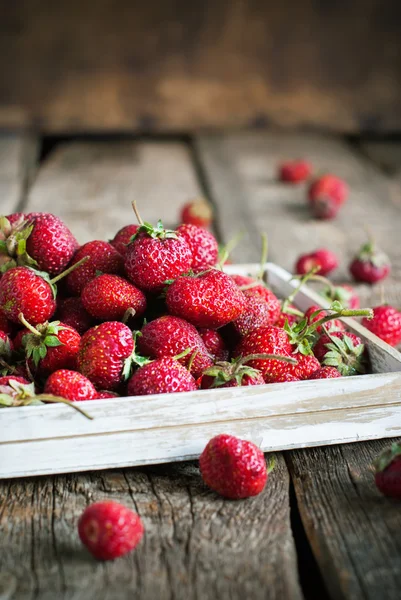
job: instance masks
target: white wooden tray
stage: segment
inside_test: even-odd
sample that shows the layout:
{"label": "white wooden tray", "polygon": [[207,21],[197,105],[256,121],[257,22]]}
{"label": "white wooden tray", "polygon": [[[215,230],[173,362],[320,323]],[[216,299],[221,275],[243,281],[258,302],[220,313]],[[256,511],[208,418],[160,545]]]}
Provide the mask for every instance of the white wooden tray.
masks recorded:
{"label": "white wooden tray", "polygon": [[[208,440],[218,433],[230,433],[252,441],[266,451],[334,444],[396,436],[401,434],[401,355],[352,319],[344,319],[349,329],[361,336],[368,346],[374,374],[354,377],[203,391],[94,401],[78,403],[95,418],[92,422],[68,407],[57,405],[3,409],[0,413],[0,478],[92,470],[185,460],[199,457]],[[290,281],[291,275],[276,265],[267,262],[266,267],[269,283],[281,297],[287,296],[295,284]],[[313,304],[328,305],[321,297],[305,287],[297,296],[295,304],[303,311]],[[226,269],[229,273],[255,274],[259,269],[259,265],[232,265]]]}

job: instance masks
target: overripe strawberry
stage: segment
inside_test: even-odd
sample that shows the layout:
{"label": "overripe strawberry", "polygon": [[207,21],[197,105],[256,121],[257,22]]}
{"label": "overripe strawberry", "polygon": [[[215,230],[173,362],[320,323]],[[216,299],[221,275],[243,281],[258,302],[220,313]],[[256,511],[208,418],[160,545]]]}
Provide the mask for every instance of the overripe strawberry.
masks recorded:
{"label": "overripe strawberry", "polygon": [[139,225],[134,224],[130,224],[120,229],[112,240],[110,240],[110,244],[123,256],[125,257],[127,253],[128,249],[128,244],[130,243],[131,239],[137,232]]}
{"label": "overripe strawberry", "polygon": [[308,378],[308,379],[313,380],[331,378],[337,378],[341,377],[341,375],[339,371],[334,367],[326,366],[324,366],[319,368],[311,374]]}
{"label": "overripe strawberry", "polygon": [[213,219],[213,210],[211,205],[206,200],[202,199],[197,199],[199,200],[194,200],[187,203],[182,207],[181,214],[181,219],[182,223],[187,224],[191,224],[196,226],[205,228],[209,227]]}
{"label": "overripe strawberry", "polygon": [[28,321],[34,325],[41,323],[49,319],[54,313],[56,308],[55,295],[54,289],[49,280],[45,280],[42,276],[32,269],[28,267],[14,267],[6,272],[0,280],[0,305],[7,318],[14,323],[19,323],[19,314],[23,313]]}
{"label": "overripe strawberry", "polygon": [[310,177],[312,173],[312,168],[311,164],[307,161],[300,158],[299,160],[287,161],[283,163],[279,166],[278,177],[280,181],[289,183],[296,184],[306,181]]}
{"label": "overripe strawberry", "polygon": [[81,516],[78,523],[78,531],[80,539],[94,557],[99,560],[112,560],[126,554],[135,548],[139,543],[143,537],[144,529],[141,519],[137,514],[124,506],[114,501],[105,501],[95,503],[87,507]]}
{"label": "overripe strawberry", "polygon": [[[309,324],[318,322],[322,317],[329,315],[329,311],[320,309],[322,308],[318,305],[311,305],[307,310],[304,315],[307,320]],[[328,322],[323,326],[330,331],[341,331],[345,330],[345,326],[339,319],[334,319]],[[322,326],[318,326],[316,330],[318,334],[322,333]]]}
{"label": "overripe strawberry", "polygon": [[324,289],[321,293],[323,297],[331,302],[339,301],[345,308],[354,309],[360,308],[360,302],[358,294],[352,286],[347,284],[343,284],[341,285],[332,285]]}
{"label": "overripe strawberry", "polygon": [[135,317],[142,316],[146,308],[146,298],[142,291],[123,278],[117,275],[108,274],[104,274],[96,277],[87,283],[82,292],[81,299],[84,307],[88,313],[97,319],[110,321],[115,320],[122,320],[128,310],[131,310]]}
{"label": "overripe strawberry", "polygon": [[78,331],[81,335],[94,325],[94,319],[84,308],[81,298],[77,297],[68,297],[58,301],[57,306],[57,316],[60,321]]}
{"label": "overripe strawberry", "polygon": [[121,275],[124,271],[124,259],[111,244],[99,240],[95,240],[87,243],[80,247],[75,254],[71,264],[74,265],[85,257],[89,257],[87,261],[76,269],[66,277],[66,283],[69,293],[76,296],[81,294],[86,284],[93,279],[100,273],[105,273]]}
{"label": "overripe strawberry", "polygon": [[385,253],[380,250],[375,246],[374,242],[370,240],[369,242],[363,245],[357,254],[350,263],[349,269],[355,280],[372,284],[385,279],[389,274],[391,270],[391,264],[389,259]]}
{"label": "overripe strawberry", "polygon": [[353,333],[341,331],[335,331],[326,333],[320,336],[313,348],[313,352],[323,366],[333,366],[339,371],[341,375],[346,376],[361,374],[366,372],[366,358],[365,347],[360,338]]}
{"label": "overripe strawberry", "polygon": [[199,334],[203,341],[208,352],[212,358],[216,361],[225,361],[228,359],[229,353],[225,342],[223,338],[217,330],[209,329],[200,329]]}
{"label": "overripe strawberry", "polygon": [[279,300],[272,294],[269,303],[264,298],[258,294],[251,293],[251,290],[244,290],[243,293],[246,299],[246,308],[238,318],[233,321],[230,325],[239,338],[244,336],[258,328],[263,326],[275,324],[281,309]]}
{"label": "overripe strawberry", "polygon": [[219,328],[236,319],[246,309],[246,300],[244,295],[235,284],[230,276],[216,269],[212,269],[193,276],[186,276],[178,277],[168,288],[166,295],[166,301],[169,312],[173,315],[180,316],[199,328]]}
{"label": "overripe strawberry", "polygon": [[141,333],[137,340],[139,351],[144,355],[154,359],[177,356],[189,349],[189,353],[179,359],[180,363],[189,368],[190,372],[196,377],[200,376],[204,369],[212,365],[212,360],[200,335],[194,326],[181,318],[167,315],[154,320],[148,323],[142,328]]}
{"label": "overripe strawberry", "polygon": [[315,267],[319,268],[318,275],[327,275],[337,268],[339,263],[336,255],[332,252],[324,248],[322,248],[307,254],[301,255],[296,262],[295,270],[297,274],[303,275],[308,273]]}
{"label": "overripe strawberry", "polygon": [[200,456],[199,463],[202,479],[207,486],[222,496],[231,499],[241,499],[258,495],[265,487],[268,477],[268,472],[263,452],[251,442],[243,440],[227,434],[220,434],[210,440]]}
{"label": "overripe strawberry", "polygon": [[98,398],[98,393],[90,380],[80,373],[71,370],[61,369],[52,373],[47,380],[45,386],[44,391],[45,393],[63,397],[71,401],[77,401],[92,400]]}
{"label": "overripe strawberry", "polygon": [[375,472],[375,482],[377,487],[381,493],[387,496],[399,499],[401,498],[401,443],[394,442],[391,447],[384,450],[374,462]]}
{"label": "overripe strawberry", "polygon": [[209,267],[215,265],[218,260],[218,244],[213,234],[203,228],[190,224],[183,224],[178,227],[177,231],[185,240],[188,244],[192,252],[192,260],[191,269],[200,269]]}
{"label": "overripe strawberry", "polygon": [[246,364],[251,358],[255,359],[255,354],[250,357],[242,357],[232,360],[231,362],[223,361],[216,362],[215,364],[204,371],[200,379],[200,387],[203,389],[226,387],[251,386],[264,384],[264,379],[262,373]]}
{"label": "overripe strawberry", "polygon": [[332,174],[326,174],[315,180],[310,187],[308,192],[309,202],[314,216],[320,219],[330,219],[336,216],[337,212],[348,196],[348,186],[343,180]]}
{"label": "overripe strawberry", "polygon": [[361,323],[373,333],[390,345],[394,347],[401,343],[401,311],[387,304],[373,308],[373,318],[371,319],[364,318]]}
{"label": "overripe strawberry", "polygon": [[128,382],[127,390],[129,395],[135,396],[140,395],[171,393],[190,391],[196,390],[197,386],[194,378],[188,370],[174,358],[164,357],[153,361],[137,370]]}

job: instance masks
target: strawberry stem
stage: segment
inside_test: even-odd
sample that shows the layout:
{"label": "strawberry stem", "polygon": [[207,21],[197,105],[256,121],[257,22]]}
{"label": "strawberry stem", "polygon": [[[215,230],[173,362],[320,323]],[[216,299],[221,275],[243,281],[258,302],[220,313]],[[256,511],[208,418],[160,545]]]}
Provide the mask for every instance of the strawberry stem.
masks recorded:
{"label": "strawberry stem", "polygon": [[263,280],[263,278],[265,270],[265,265],[267,261],[268,253],[268,238],[266,233],[262,233],[261,235],[262,241],[262,251],[261,256],[259,274],[258,272],[257,279],[259,280]]}
{"label": "strawberry stem", "polygon": [[297,360],[288,356],[281,355],[277,354],[259,353],[261,354],[251,354],[241,358],[237,363],[241,365],[253,360],[262,360],[273,359],[280,360],[292,364],[297,364]]}
{"label": "strawberry stem", "polygon": [[[354,310],[348,309],[343,309],[336,312],[335,311],[313,323],[308,326],[308,331],[313,332],[320,326],[327,322],[337,318],[346,317],[358,317],[360,316],[369,318],[373,318],[373,313],[372,309],[358,309]],[[322,309],[323,311],[327,309]]]}
{"label": "strawberry stem", "polygon": [[267,467],[267,474],[269,474],[272,472],[276,465],[276,459],[275,455],[272,455],[269,459],[269,461]]}
{"label": "strawberry stem", "polygon": [[172,357],[173,359],[178,360],[185,357],[186,356],[191,352],[191,348],[187,348],[179,354]]}
{"label": "strawberry stem", "polygon": [[19,313],[18,318],[23,325],[33,334],[36,336],[37,336],[41,337],[41,333],[25,319],[23,313]]}
{"label": "strawberry stem", "polygon": [[291,293],[283,302],[281,310],[283,312],[289,312],[288,309],[289,304],[291,304],[302,287],[307,281],[315,275],[319,269],[319,267],[315,266],[307,273],[301,277],[299,285],[294,289]]}
{"label": "strawberry stem", "polygon": [[44,394],[41,394],[35,397],[44,402],[57,403],[61,403],[70,406],[75,410],[80,413],[88,419],[93,420],[93,417],[91,416],[85,411],[76,405],[72,402],[64,398],[56,396]]}
{"label": "strawberry stem", "polygon": [[223,267],[225,263],[228,259],[232,251],[238,244],[244,236],[244,232],[238,232],[232,239],[228,241],[226,245],[221,247],[219,253],[218,263],[221,268]]}
{"label": "strawberry stem", "polygon": [[137,205],[135,199],[132,203],[132,207],[133,209],[139,224],[140,226],[144,225],[144,222],[141,217],[138,210]]}
{"label": "strawberry stem", "polygon": [[88,261],[90,257],[89,256],[85,256],[80,260],[76,263],[71,266],[60,274],[50,280],[50,284],[53,285],[63,278],[69,274],[77,268]]}
{"label": "strawberry stem", "polygon": [[136,311],[134,308],[130,307],[125,312],[123,316],[122,321],[123,324],[127,324],[127,323],[129,319],[134,317],[136,313]]}

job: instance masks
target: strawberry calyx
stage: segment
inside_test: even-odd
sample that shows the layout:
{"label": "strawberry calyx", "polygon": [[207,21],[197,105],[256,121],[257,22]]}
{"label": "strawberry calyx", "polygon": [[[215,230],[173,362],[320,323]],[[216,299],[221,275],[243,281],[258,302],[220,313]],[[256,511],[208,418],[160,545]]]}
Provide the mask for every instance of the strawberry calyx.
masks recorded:
{"label": "strawberry calyx", "polygon": [[164,229],[162,221],[159,219],[157,223],[156,227],[149,223],[143,221],[140,215],[135,201],[132,202],[132,207],[138,220],[139,226],[135,234],[131,238],[129,243],[132,243],[136,238],[142,234],[144,234],[153,239],[159,239],[163,240],[168,239],[178,239],[178,235],[176,231],[172,230]]}
{"label": "strawberry calyx", "polygon": [[133,340],[134,344],[134,348],[130,356],[124,360],[122,372],[122,377],[123,381],[127,381],[132,374],[135,367],[141,367],[146,365],[153,361],[150,358],[142,356],[136,352],[136,345],[137,347],[136,339],[143,334],[137,330],[132,332]]}
{"label": "strawberry calyx", "polygon": [[329,337],[330,342],[324,345],[328,351],[325,355],[322,364],[326,366],[336,367],[342,376],[352,376],[366,373],[366,361],[364,352],[365,348],[364,344],[355,344],[350,337],[345,334],[342,338],[332,335],[328,328],[323,327],[324,333]]}
{"label": "strawberry calyx", "polygon": [[262,354],[251,354],[243,357],[239,357],[231,360],[231,362],[225,361],[216,362],[213,366],[209,367],[203,371],[202,376],[208,376],[214,379],[210,388],[220,387],[231,381],[235,380],[239,387],[242,385],[243,376],[247,376],[253,378],[260,376],[261,372],[258,370],[246,364],[248,362],[252,360],[263,360],[272,359],[279,360],[293,364],[297,364],[297,361],[287,356],[277,355],[261,353]]}
{"label": "strawberry calyx", "polygon": [[379,455],[375,460],[373,464],[376,473],[379,473],[385,470],[393,461],[401,456],[401,443],[393,442],[391,446],[387,448],[381,453]]}
{"label": "strawberry calyx", "polygon": [[3,273],[16,266],[37,266],[37,262],[26,252],[26,243],[33,230],[34,225],[32,221],[26,220],[22,215],[15,223],[11,224],[7,217],[3,216],[0,217],[0,272]]}
{"label": "strawberry calyx", "polygon": [[349,302],[353,296],[353,292],[341,286],[335,286],[330,283],[328,286],[320,292],[320,295],[327,300],[333,302],[338,301],[344,306],[348,306]]}
{"label": "strawberry calyx", "polygon": [[38,366],[41,360],[45,358],[49,347],[56,347],[64,344],[57,337],[61,330],[65,329],[65,327],[61,326],[59,321],[54,321],[50,323],[46,322],[35,327],[33,326],[27,321],[22,313],[19,313],[19,321],[31,332],[23,336],[23,343],[25,350],[27,359],[31,358],[36,368]]}
{"label": "strawberry calyx", "polygon": [[369,241],[362,246],[357,255],[356,259],[362,262],[369,262],[374,266],[378,268],[389,264],[390,261],[387,255],[382,251],[377,248],[374,240],[370,239]]}
{"label": "strawberry calyx", "polygon": [[0,339],[0,357],[4,358],[5,359],[10,359],[12,354],[12,352],[9,338],[7,337],[5,340],[1,338]]}

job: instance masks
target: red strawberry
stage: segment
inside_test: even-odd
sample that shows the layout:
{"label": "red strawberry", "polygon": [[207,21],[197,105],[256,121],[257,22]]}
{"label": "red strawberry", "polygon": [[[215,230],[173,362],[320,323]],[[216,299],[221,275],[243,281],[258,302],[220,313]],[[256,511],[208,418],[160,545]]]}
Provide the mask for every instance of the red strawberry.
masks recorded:
{"label": "red strawberry", "polygon": [[82,335],[87,330],[94,325],[94,319],[84,308],[81,298],[77,297],[69,297],[59,301],[57,307],[57,316],[63,323],[72,327]]}
{"label": "red strawberry", "polygon": [[340,285],[328,287],[320,293],[323,297],[331,302],[338,301],[346,308],[352,309],[356,309],[360,308],[360,301],[357,293],[351,285],[345,284]]}
{"label": "red strawberry", "polygon": [[4,313],[9,320],[15,323],[19,323],[19,314],[23,313],[26,319],[34,325],[48,320],[54,313],[56,308],[55,295],[54,289],[50,282],[46,280],[32,269],[27,267],[14,267],[6,272],[0,280],[0,305]]}
{"label": "red strawberry", "polygon": [[301,354],[299,351],[291,355],[297,361],[297,365],[288,365],[288,371],[300,380],[304,380],[309,378],[311,374],[320,369],[320,364],[317,358],[313,354],[305,355]]}
{"label": "red strawberry", "polygon": [[391,266],[390,261],[386,254],[379,250],[372,241],[370,241],[363,245],[358,253],[351,262],[349,268],[351,273],[355,280],[372,284],[385,279],[389,274],[391,270]]}
{"label": "red strawberry", "polygon": [[341,375],[339,371],[334,367],[326,366],[324,366],[319,368],[311,374],[308,378],[308,379],[313,380],[320,379],[333,378],[337,378],[341,377]]}
{"label": "red strawberry", "polygon": [[263,452],[252,443],[226,434],[220,434],[210,440],[200,456],[199,463],[202,478],[205,484],[213,490],[224,497],[231,499],[241,499],[258,495],[264,488],[268,478],[268,472]]}
{"label": "red strawberry", "polygon": [[178,277],[168,288],[166,295],[166,301],[169,312],[174,315],[182,317],[197,327],[204,328],[218,328],[236,319],[246,309],[246,299],[244,295],[235,284],[230,276],[216,269],[212,269],[194,276]]}
{"label": "red strawberry", "polygon": [[160,220],[156,228],[147,223],[141,223],[136,235],[130,244],[125,259],[125,266],[128,278],[143,291],[158,292],[162,291],[166,281],[171,280],[188,271],[191,267],[193,258],[191,249],[187,242],[181,235],[174,231],[164,229]]}
{"label": "red strawberry", "polygon": [[73,258],[71,265],[74,265],[85,257],[89,257],[89,259],[67,276],[66,281],[67,288],[71,295],[80,295],[86,284],[93,279],[100,273],[123,274],[124,268],[124,259],[111,244],[103,241],[95,240],[85,244],[78,249]]}
{"label": "red strawberry", "polygon": [[231,326],[239,337],[242,337],[260,327],[275,324],[281,309],[279,300],[271,293],[270,301],[266,302],[264,298],[254,293],[250,290],[244,290],[243,293],[246,299],[246,307],[244,311],[236,320],[231,323]]}
{"label": "red strawberry", "polygon": [[182,207],[181,214],[181,219],[182,223],[187,224],[191,224],[196,226],[205,228],[209,227],[212,221],[213,217],[213,210],[211,205],[207,201],[203,199],[190,201]]}
{"label": "red strawberry", "polygon": [[[309,324],[315,323],[321,319],[329,314],[329,311],[320,309],[322,308],[318,305],[312,305],[305,313],[305,317]],[[339,319],[334,319],[325,323],[324,327],[330,331],[345,331],[345,326]],[[316,330],[317,333],[322,333],[322,326],[318,326]],[[316,311],[320,311],[315,315],[312,313],[318,312]]]}
{"label": "red strawberry", "polygon": [[[276,326],[283,329],[286,323],[287,322],[289,326],[291,326],[298,322],[300,318],[298,315],[288,312],[280,312],[279,316],[276,322],[275,323]],[[291,304],[287,307],[290,309],[295,309],[295,307]]]}
{"label": "red strawberry", "polygon": [[98,393],[89,379],[88,379],[83,375],[75,371],[61,369],[52,373],[47,380],[44,389],[44,393],[63,397],[71,401],[77,401],[92,400],[98,398]]}
{"label": "red strawberry", "polygon": [[183,224],[178,227],[177,231],[185,240],[188,244],[192,252],[192,263],[191,267],[194,269],[206,268],[215,265],[218,260],[218,243],[214,236],[207,230],[190,224]]}
{"label": "red strawberry", "polygon": [[130,224],[120,229],[112,240],[110,240],[110,243],[122,256],[126,256],[128,249],[128,244],[130,243],[131,239],[137,232],[139,226],[135,224]]}
{"label": "red strawberry", "polygon": [[8,376],[4,376],[0,377],[0,386],[9,386],[11,381],[15,381],[22,384],[27,385],[31,385],[29,384],[32,383],[25,378],[20,376],[10,375],[6,375]]}
{"label": "red strawberry", "polygon": [[122,382],[128,378],[134,358],[134,342],[132,331],[125,325],[119,322],[105,322],[90,329],[82,336],[78,358],[78,369],[84,375],[97,387],[104,390],[116,390]]}
{"label": "red strawberry", "polygon": [[382,305],[373,308],[373,318],[371,319],[364,318],[361,323],[373,333],[390,345],[394,347],[401,343],[401,311],[389,305]]}
{"label": "red strawberry", "polygon": [[295,268],[296,273],[302,275],[306,274],[311,271],[314,267],[319,267],[318,275],[327,275],[338,267],[338,260],[335,254],[326,249],[322,248],[308,254],[301,255],[298,259]]}
{"label": "red strawberry", "polygon": [[321,219],[330,219],[336,216],[337,212],[348,196],[348,187],[346,183],[335,175],[327,174],[315,180],[310,187],[308,192],[309,200],[314,216]]}
{"label": "red strawberry", "polygon": [[366,372],[366,364],[365,347],[360,338],[353,333],[341,331],[335,331],[320,336],[313,348],[314,354],[322,365],[335,367],[344,376],[348,376],[360,374]]}
{"label": "red strawberry", "polygon": [[311,176],[312,172],[312,166],[308,161],[300,159],[301,160],[288,161],[283,163],[279,166],[279,170],[278,177],[280,181],[296,184],[300,183],[306,180]]}
{"label": "red strawberry", "polygon": [[289,372],[283,372],[282,374],[275,377],[274,382],[274,383],[293,382],[300,381],[300,378]]}
{"label": "red strawberry", "polygon": [[226,345],[224,340],[218,331],[211,329],[200,329],[199,334],[203,341],[208,352],[214,360],[219,361],[227,361],[229,353]]}
{"label": "red strawberry", "polygon": [[94,317],[100,320],[122,320],[128,309],[132,310],[137,318],[142,316],[146,308],[146,298],[142,291],[121,277],[116,275],[108,274],[103,274],[91,280],[83,289],[81,298],[84,308]]}
{"label": "red strawberry", "polygon": [[375,461],[375,482],[377,487],[381,493],[387,496],[399,499],[401,498],[401,444],[394,442],[390,447],[383,451]]}
{"label": "red strawberry", "polygon": [[200,380],[200,387],[203,389],[222,387],[230,387],[247,386],[264,384],[264,379],[262,373],[246,364],[251,357],[243,357],[234,359],[230,362],[222,361],[216,363],[204,371]]}
{"label": "red strawberry", "polygon": [[127,390],[129,395],[135,396],[140,395],[171,393],[190,391],[196,390],[197,386],[194,378],[186,368],[173,358],[165,357],[153,361],[137,370],[128,382]]}
{"label": "red strawberry", "polygon": [[81,516],[78,523],[78,531],[80,539],[94,557],[99,560],[112,560],[126,554],[135,548],[139,543],[143,537],[144,529],[141,519],[137,514],[119,503],[112,501],[105,501],[95,503],[87,507]]}
{"label": "red strawberry", "polygon": [[[240,275],[231,275],[231,277],[239,288],[243,291],[247,291],[248,294],[258,295],[264,298],[267,303],[272,305],[276,305],[277,297],[273,293],[264,283],[261,279],[257,279],[252,277]],[[279,314],[277,311],[277,316]]]}
{"label": "red strawberry", "polygon": [[96,391],[96,398],[94,399],[109,399],[119,397],[119,396],[117,393],[109,391]]}
{"label": "red strawberry", "polygon": [[212,361],[200,335],[194,326],[180,318],[172,316],[163,316],[146,324],[142,329],[137,341],[140,352],[144,355],[154,359],[177,356],[189,349],[189,353],[179,359],[179,362],[190,369],[191,373],[196,377],[200,376],[204,369],[212,365]]}

